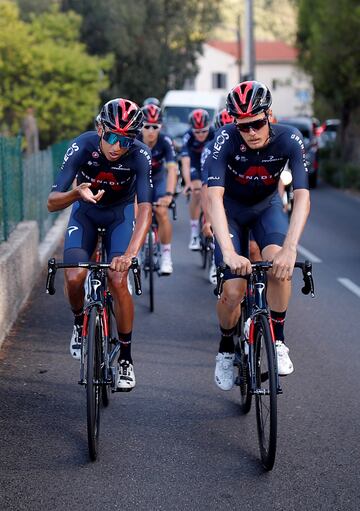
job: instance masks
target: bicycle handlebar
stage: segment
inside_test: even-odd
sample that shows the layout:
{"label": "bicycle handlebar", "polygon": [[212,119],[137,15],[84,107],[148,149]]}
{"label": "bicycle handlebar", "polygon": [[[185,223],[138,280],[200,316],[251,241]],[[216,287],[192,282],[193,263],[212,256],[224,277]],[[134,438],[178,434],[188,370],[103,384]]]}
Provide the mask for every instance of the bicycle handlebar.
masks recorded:
{"label": "bicycle handlebar", "polygon": [[[55,278],[57,269],[68,268],[82,268],[90,270],[97,269],[106,269],[110,267],[110,263],[98,262],[91,262],[68,263],[56,262],[55,258],[48,259],[48,272],[46,284],[46,293],[51,295],[55,294],[56,290],[54,285],[55,283]],[[141,280],[141,276],[139,263],[137,258],[133,257],[130,269],[132,270],[134,278],[135,290],[136,295],[142,295]]]}
{"label": "bicycle handlebar", "polygon": [[[173,220],[177,220],[177,208],[175,200],[172,200],[170,204],[167,207],[172,210]],[[161,204],[157,202],[153,202],[152,205],[154,207],[166,207]]]}
{"label": "bicycle handlebar", "polygon": [[[312,263],[307,260],[303,262],[296,261],[294,267],[302,270],[304,285],[302,288],[302,293],[306,295],[310,293],[313,298],[315,297],[314,290],[314,283],[312,273]],[[222,264],[217,269],[217,284],[214,293],[219,300],[223,289],[225,270],[230,270],[230,266]],[[260,261],[251,264],[253,271],[252,273],[256,273],[260,270],[264,270],[266,271],[272,267],[273,262],[267,262]],[[243,278],[249,278],[249,275],[248,275]]]}

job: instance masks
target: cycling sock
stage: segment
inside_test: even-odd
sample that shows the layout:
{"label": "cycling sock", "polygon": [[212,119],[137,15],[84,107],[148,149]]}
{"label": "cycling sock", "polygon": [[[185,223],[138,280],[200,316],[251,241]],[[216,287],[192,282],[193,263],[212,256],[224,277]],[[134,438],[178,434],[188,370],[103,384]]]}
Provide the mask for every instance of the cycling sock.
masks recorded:
{"label": "cycling sock", "polygon": [[192,220],[194,219],[190,220],[191,229],[191,233],[192,237],[196,237],[199,236],[199,220]]}
{"label": "cycling sock", "polygon": [[170,256],[171,254],[171,244],[161,244],[161,252],[163,255],[166,251]]}
{"label": "cycling sock", "polygon": [[78,326],[82,326],[84,314],[83,315],[83,310],[82,308],[77,310],[72,309],[72,311],[74,315],[74,324]]}
{"label": "cycling sock", "polygon": [[286,313],[286,309],[284,312],[278,312],[271,310],[270,313],[273,327],[274,331],[275,339],[284,342],[284,326]]}
{"label": "cycling sock", "polygon": [[131,350],[131,342],[132,332],[126,333],[126,334],[118,332],[119,340],[121,345],[120,350],[119,361],[122,360],[126,360],[132,363]]}
{"label": "cycling sock", "polygon": [[219,352],[222,353],[234,353],[234,345],[233,336],[235,332],[235,327],[234,327],[230,329],[225,329],[220,326],[221,336],[221,338],[219,348]]}

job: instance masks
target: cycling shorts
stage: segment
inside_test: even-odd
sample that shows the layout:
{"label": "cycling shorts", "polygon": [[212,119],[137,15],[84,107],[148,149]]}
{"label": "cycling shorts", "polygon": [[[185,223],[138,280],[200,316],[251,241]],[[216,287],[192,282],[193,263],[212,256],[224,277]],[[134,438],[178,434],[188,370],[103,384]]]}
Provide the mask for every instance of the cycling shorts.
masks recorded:
{"label": "cycling shorts", "polygon": [[152,200],[153,202],[157,202],[159,198],[164,197],[166,192],[167,179],[165,174],[161,179],[154,179],[153,182],[153,193]]}
{"label": "cycling shorts", "polygon": [[[259,246],[261,251],[267,246],[272,244],[282,246],[286,236],[288,228],[288,218],[283,209],[282,202],[277,192],[259,203],[254,205],[248,206],[241,205],[232,199],[224,197],[224,204],[231,238],[236,252],[240,255],[248,257],[248,230],[251,229],[252,238],[256,241]],[[223,261],[222,253],[218,244],[215,239],[215,259],[216,265],[220,265]],[[225,271],[225,279],[240,278],[229,271]]]}
{"label": "cycling shorts", "polygon": [[96,247],[98,238],[98,227],[106,228],[106,234],[104,240],[107,256],[107,261],[110,262],[114,256],[123,255],[127,249],[131,238],[134,226],[134,203],[126,203],[115,205],[110,207],[100,208],[93,204],[82,201],[77,201],[73,206],[66,233],[64,247],[64,262],[69,263],[75,263],[85,261],[89,261]]}
{"label": "cycling shorts", "polygon": [[201,180],[201,170],[194,167],[191,167],[190,171],[190,175],[191,181],[198,180],[202,181]]}

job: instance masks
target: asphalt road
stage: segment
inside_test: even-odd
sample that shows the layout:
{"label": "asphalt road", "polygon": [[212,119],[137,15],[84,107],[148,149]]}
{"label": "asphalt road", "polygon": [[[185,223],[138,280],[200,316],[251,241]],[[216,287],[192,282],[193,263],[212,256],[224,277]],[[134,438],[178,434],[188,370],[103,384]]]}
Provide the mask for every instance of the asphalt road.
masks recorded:
{"label": "asphalt road", "polygon": [[300,275],[294,278],[294,290],[285,331],[296,371],[283,381],[284,394],[279,397],[279,437],[276,463],[273,472],[265,473],[259,461],[255,412],[243,417],[238,409],[238,389],[222,393],[213,383],[214,362],[218,344],[217,322],[214,310],[216,300],[201,268],[199,255],[188,251],[188,224],[184,201],[179,201],[179,218],[175,226],[173,277],[156,279],[156,312],[149,314],[146,281],[143,296],[137,299],[133,351],[138,385],[131,393],[113,395],[110,406],[102,415],[101,452],[98,462],[90,463],[87,451],[85,390],[77,384],[79,364],[70,357],[68,345],[72,328],[71,317],[62,292],[62,277],[57,282],[58,292],[52,298],[44,293],[45,273],[39,280],[26,307],[4,344],[0,356],[0,510],[20,510],[173,510],[358,510],[360,506],[359,438],[360,410],[360,347],[359,343],[360,289],[360,200],[321,185],[312,195],[312,214],[300,245],[321,262],[315,264],[316,299],[302,296]]}

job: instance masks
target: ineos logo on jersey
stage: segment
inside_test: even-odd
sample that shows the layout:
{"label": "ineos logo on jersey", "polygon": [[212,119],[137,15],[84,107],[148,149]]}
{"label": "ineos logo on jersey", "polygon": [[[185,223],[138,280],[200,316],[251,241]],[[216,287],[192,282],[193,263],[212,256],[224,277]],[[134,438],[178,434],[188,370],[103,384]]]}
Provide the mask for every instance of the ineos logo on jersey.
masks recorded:
{"label": "ineos logo on jersey", "polygon": [[74,153],[75,152],[79,151],[79,146],[75,143],[73,143],[67,150],[64,156],[63,162],[60,168],[62,171],[65,164],[68,160]]}
{"label": "ineos logo on jersey", "polygon": [[217,137],[214,143],[213,148],[213,152],[212,156],[215,160],[217,159],[222,148],[226,141],[230,138],[229,135],[226,130],[222,130],[220,134]]}
{"label": "ineos logo on jersey", "polygon": [[79,229],[77,226],[71,226],[67,228],[69,236],[70,237],[73,232]]}

